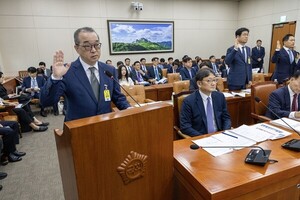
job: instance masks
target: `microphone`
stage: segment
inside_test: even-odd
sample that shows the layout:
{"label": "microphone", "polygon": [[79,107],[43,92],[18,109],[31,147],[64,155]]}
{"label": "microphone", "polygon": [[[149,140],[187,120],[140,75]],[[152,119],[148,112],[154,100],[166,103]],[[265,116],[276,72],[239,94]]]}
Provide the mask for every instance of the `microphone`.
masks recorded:
{"label": "microphone", "polygon": [[273,160],[269,160],[269,157],[271,153],[271,150],[264,150],[262,147],[258,146],[198,146],[197,144],[193,144],[189,147],[194,150],[199,148],[203,149],[204,148],[257,148],[260,150],[254,149],[250,150],[250,151],[246,157],[245,159],[245,163],[256,165],[263,166],[269,161],[270,161],[273,163],[279,161]]}
{"label": "microphone", "polygon": [[116,83],[126,92],[128,96],[130,96],[131,99],[140,107],[142,106],[132,97],[122,85],[121,86],[117,80],[115,80],[115,79],[112,74],[112,73],[108,71],[104,71],[104,73]]}
{"label": "microphone", "polygon": [[[283,148],[289,149],[294,151],[298,151],[299,153],[300,149],[300,140],[298,139],[293,139],[283,144],[282,145]],[[263,103],[259,97],[255,97],[255,101],[258,103],[260,103],[265,107],[273,114],[279,119],[283,122],[296,133],[300,136],[300,133],[296,130],[284,120],[280,117],[271,109],[265,104]]]}

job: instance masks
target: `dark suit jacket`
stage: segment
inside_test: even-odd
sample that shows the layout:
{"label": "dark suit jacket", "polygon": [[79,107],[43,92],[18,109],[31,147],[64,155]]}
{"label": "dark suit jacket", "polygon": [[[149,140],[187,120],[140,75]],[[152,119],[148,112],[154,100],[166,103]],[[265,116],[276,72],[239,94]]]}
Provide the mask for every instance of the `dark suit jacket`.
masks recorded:
{"label": "dark suit jacket", "polygon": [[[188,69],[185,67],[183,67],[180,71],[180,73],[182,80],[189,80],[191,79]],[[195,69],[193,68],[191,68],[191,71],[192,77],[195,77],[196,73]]]}
{"label": "dark suit jacket", "polygon": [[[155,75],[154,68],[155,67],[151,66],[147,68],[148,72],[148,75],[150,79],[155,79]],[[156,66],[158,70],[159,75],[159,79],[162,79],[163,75],[162,77],[162,69],[160,67]]]}
{"label": "dark suit jacket", "polygon": [[[173,70],[172,66],[168,68],[167,73],[174,73]],[[180,70],[183,68],[179,67],[175,70],[175,73],[180,73]]]}
{"label": "dark suit jacket", "polygon": [[[288,88],[287,86],[280,88],[272,92],[269,97],[269,103],[268,107],[280,117],[288,117],[291,112],[291,106],[290,108],[291,101],[289,93]],[[277,117],[268,110],[267,109],[266,116],[272,119],[277,119]],[[300,107],[300,95],[298,95],[298,111]]]}
{"label": "dark suit jacket", "polygon": [[[208,132],[207,127],[207,120],[204,106],[203,101],[199,92],[199,89],[184,99],[181,110],[180,117],[180,128],[183,133],[191,136],[195,136],[205,134]],[[231,129],[231,123],[230,116],[227,110],[227,104],[224,95],[219,92],[215,91],[211,94],[213,105],[214,115],[216,123],[217,129],[218,131],[222,130]]]}
{"label": "dark suit jacket", "polygon": [[[276,78],[279,84],[283,83],[283,80],[288,78],[293,75],[294,72],[300,69],[299,62],[296,65],[295,59],[291,64],[290,61],[289,56],[287,52],[284,48],[282,48],[278,51],[275,51],[272,57],[272,63],[274,63],[276,64],[274,73],[272,77],[273,82]],[[292,53],[293,51],[294,58],[296,58],[296,51],[293,50]]]}
{"label": "dark suit jacket", "polygon": [[[139,83],[137,76],[136,70],[132,70],[131,77],[135,84],[135,81],[138,81]],[[149,78],[147,74],[146,73],[143,77],[142,73],[141,75],[144,81],[147,81]]]}
{"label": "dark suit jacket", "polygon": [[[28,88],[31,88],[31,78],[32,77],[28,76],[24,78],[23,81],[22,86],[22,90],[24,90]],[[39,88],[42,88],[44,85],[46,80],[41,76],[36,76],[36,80]],[[39,94],[40,93],[36,92],[35,91],[34,98],[39,98]]]}
{"label": "dark suit jacket", "polygon": [[[263,59],[265,57],[265,49],[264,47],[260,47],[260,50],[257,49],[257,45],[256,47],[253,47],[252,50],[252,54],[251,56],[252,60],[252,64],[255,65],[260,64],[258,63],[263,64],[264,60]],[[259,61],[258,61],[258,58],[260,58],[263,60]]]}
{"label": "dark suit jacket", "polygon": [[9,99],[6,88],[1,84],[0,85],[0,98],[4,99],[5,100]]}
{"label": "dark suit jacket", "polygon": [[242,53],[238,48],[237,52],[232,45],[227,51],[225,61],[229,67],[230,69],[228,74],[227,81],[228,85],[240,86],[244,86],[250,81],[252,81],[252,69],[251,64],[247,63],[250,59],[251,51],[250,53],[250,48],[246,46],[246,51],[248,58],[246,63],[245,59]]}
{"label": "dark suit jacket", "polygon": [[[117,80],[115,69],[101,62],[98,62],[99,75],[100,79],[100,93],[99,102],[95,97],[91,85],[82,65],[79,59],[72,63],[70,68],[64,76],[62,80],[56,80],[48,79],[41,91],[41,104],[45,106],[49,106],[54,104],[58,102],[60,97],[64,95],[68,104],[65,119],[65,121],[75,120],[76,119],[98,115],[111,112],[112,111],[111,106],[111,101],[118,107],[118,109],[122,110],[130,107],[127,101],[125,96],[121,93],[119,85],[115,83],[112,79],[105,75],[104,71],[109,71]],[[109,101],[105,101],[104,96],[105,85],[110,92],[111,100]]]}

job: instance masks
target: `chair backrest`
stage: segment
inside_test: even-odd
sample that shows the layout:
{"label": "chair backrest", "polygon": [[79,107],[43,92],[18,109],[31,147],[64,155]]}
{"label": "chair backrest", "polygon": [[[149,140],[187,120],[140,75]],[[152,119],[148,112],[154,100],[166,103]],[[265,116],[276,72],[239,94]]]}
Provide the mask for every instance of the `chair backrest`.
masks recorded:
{"label": "chair backrest", "polygon": [[[135,85],[133,86],[123,86],[130,95],[139,103],[145,103],[145,89],[143,85]],[[126,97],[127,101],[131,104],[136,104],[128,95],[122,88],[121,91]]]}
{"label": "chair backrest", "polygon": [[269,96],[273,91],[277,89],[277,84],[272,81],[267,81],[265,82],[261,82],[251,85],[251,112],[256,114],[259,115],[265,115],[266,111],[267,108],[260,103],[259,105],[259,103],[255,101],[255,97],[257,97],[266,105],[268,105],[269,100]]}
{"label": "chair backrest", "polygon": [[184,91],[189,91],[190,81],[188,80],[184,81],[178,81],[173,83],[173,91],[176,95],[177,94]]}
{"label": "chair backrest", "polygon": [[177,94],[174,94],[173,97],[174,104],[173,105],[174,123],[176,124],[173,124],[179,128],[180,128],[180,114],[183,101],[185,98],[186,97],[192,93],[194,92],[192,91],[184,91]]}
{"label": "chair backrest", "polygon": [[218,90],[218,91],[223,92],[224,90],[224,82],[222,78],[220,77],[218,77],[217,86],[216,86]]}
{"label": "chair backrest", "polygon": [[253,73],[252,78],[253,85],[254,84],[260,82],[265,82],[265,77],[263,73]]}
{"label": "chair backrest", "polygon": [[167,69],[162,69],[162,75],[163,77],[167,77]]}
{"label": "chair backrest", "polygon": [[173,83],[177,81],[180,81],[180,74],[178,73],[168,73],[167,76],[168,83]]}
{"label": "chair backrest", "polygon": [[23,70],[25,71],[18,71],[19,77],[23,79],[24,77],[28,76],[28,74],[27,70]]}

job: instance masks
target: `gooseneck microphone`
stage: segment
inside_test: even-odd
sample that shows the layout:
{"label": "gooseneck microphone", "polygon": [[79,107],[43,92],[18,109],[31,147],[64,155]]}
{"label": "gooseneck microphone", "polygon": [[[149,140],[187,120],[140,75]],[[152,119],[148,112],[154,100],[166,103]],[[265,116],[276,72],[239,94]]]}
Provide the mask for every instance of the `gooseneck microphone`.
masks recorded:
{"label": "gooseneck microphone", "polygon": [[[292,139],[287,142],[281,145],[283,148],[299,152],[300,150],[300,140],[298,139]],[[296,130],[284,120],[280,117],[271,109],[265,104],[263,103],[259,97],[255,97],[255,101],[258,103],[260,103],[265,107],[273,114],[279,119],[283,122],[296,133],[300,136],[300,133]]]}
{"label": "gooseneck microphone", "polygon": [[204,148],[258,148],[256,149],[252,149],[248,154],[245,159],[245,163],[263,166],[268,162],[274,163],[279,161],[269,159],[270,153],[271,155],[271,150],[264,150],[262,147],[258,146],[198,146],[197,144],[193,144],[189,147],[194,150],[199,148],[203,149]]}
{"label": "gooseneck microphone", "polygon": [[104,73],[116,83],[126,92],[128,96],[130,96],[131,99],[140,107],[142,106],[131,96],[123,86],[119,84],[119,83],[114,77],[111,72],[107,71],[104,71]]}

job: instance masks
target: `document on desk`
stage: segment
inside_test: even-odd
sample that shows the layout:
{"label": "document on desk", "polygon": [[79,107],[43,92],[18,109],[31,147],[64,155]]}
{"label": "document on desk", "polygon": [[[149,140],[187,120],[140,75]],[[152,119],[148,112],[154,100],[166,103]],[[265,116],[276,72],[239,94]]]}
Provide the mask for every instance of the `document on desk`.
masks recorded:
{"label": "document on desk", "polygon": [[288,136],[292,134],[292,133],[279,128],[269,124],[263,123],[259,123],[261,124],[256,124],[252,126],[255,128],[255,132],[259,134],[265,135],[269,135],[269,138],[266,139],[274,140],[283,138]]}
{"label": "document on desk", "polygon": [[[295,120],[287,118],[283,117],[285,118],[269,121],[273,124],[287,128],[291,130],[293,130],[287,125],[288,124],[295,129],[296,131],[300,132],[300,122],[297,120]],[[284,120],[287,124],[285,124],[282,120]]]}

